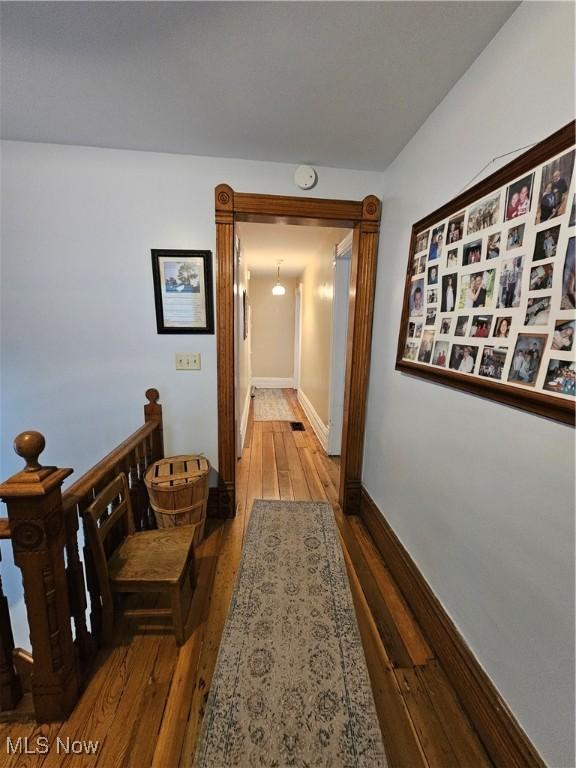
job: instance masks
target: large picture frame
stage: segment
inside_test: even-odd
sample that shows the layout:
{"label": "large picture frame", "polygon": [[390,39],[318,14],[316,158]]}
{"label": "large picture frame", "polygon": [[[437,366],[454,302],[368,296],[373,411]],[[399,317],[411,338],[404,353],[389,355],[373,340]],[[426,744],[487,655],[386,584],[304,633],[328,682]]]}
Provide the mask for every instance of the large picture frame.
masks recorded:
{"label": "large picture frame", "polygon": [[157,329],[158,334],[214,334],[214,325],[212,269],[212,251],[151,249]]}
{"label": "large picture frame", "polygon": [[575,421],[576,385],[576,330],[575,125],[574,121],[462,194],[413,225],[410,246],[395,369],[573,425]]}

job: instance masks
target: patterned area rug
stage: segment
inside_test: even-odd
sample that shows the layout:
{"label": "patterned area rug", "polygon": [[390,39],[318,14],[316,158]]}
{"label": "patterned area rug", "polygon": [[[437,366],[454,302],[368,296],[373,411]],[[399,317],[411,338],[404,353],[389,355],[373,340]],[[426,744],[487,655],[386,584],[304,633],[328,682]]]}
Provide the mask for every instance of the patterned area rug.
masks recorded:
{"label": "patterned area rug", "polygon": [[254,421],[295,421],[295,415],[286,397],[281,389],[256,388],[254,399]]}
{"label": "patterned area rug", "polygon": [[345,566],[332,509],[328,503],[255,500],[233,597],[225,627],[194,763],[195,768],[222,768],[230,766],[257,768],[357,768],[384,768],[386,760]]}

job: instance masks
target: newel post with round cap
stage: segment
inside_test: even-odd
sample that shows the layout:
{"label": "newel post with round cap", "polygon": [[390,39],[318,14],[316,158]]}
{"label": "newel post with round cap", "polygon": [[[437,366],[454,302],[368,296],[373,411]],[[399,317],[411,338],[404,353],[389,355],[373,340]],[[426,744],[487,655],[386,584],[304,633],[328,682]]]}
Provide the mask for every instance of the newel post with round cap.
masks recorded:
{"label": "newel post with round cap", "polygon": [[39,432],[23,432],[15,439],[14,446],[16,453],[26,460],[26,467],[0,485],[0,497],[7,505],[14,560],[22,573],[33,660],[31,682],[36,719],[40,722],[50,722],[65,719],[73,709],[79,694],[79,678],[71,627],[71,617],[64,557],[65,529],[62,503],[61,484],[74,470],[42,466],[38,459],[45,446],[45,439]]}

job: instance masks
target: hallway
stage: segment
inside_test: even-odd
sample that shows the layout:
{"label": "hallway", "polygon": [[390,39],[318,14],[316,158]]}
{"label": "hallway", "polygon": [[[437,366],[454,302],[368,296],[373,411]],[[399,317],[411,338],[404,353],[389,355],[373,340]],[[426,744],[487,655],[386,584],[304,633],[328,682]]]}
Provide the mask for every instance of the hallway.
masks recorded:
{"label": "hallway", "polygon": [[[284,390],[297,419],[304,424],[304,431],[293,432],[286,421],[253,421],[251,410],[244,453],[237,466],[237,517],[227,520],[209,519],[205,538],[197,552],[198,580],[189,621],[189,637],[183,648],[177,649],[171,629],[161,621],[119,620],[112,648],[100,650],[88,687],[67,722],[38,726],[28,720],[17,725],[0,724],[0,740],[26,738],[33,754],[7,754],[0,764],[9,768],[55,768],[76,764],[91,768],[141,768],[191,768],[226,617],[229,608],[253,499],[262,498],[329,501],[335,510],[387,757],[391,768],[481,768],[491,764],[442,671],[360,518],[342,516],[338,506],[338,460],[326,456],[292,390]],[[56,740],[100,741],[96,752],[73,759],[56,752]],[[47,754],[41,753],[39,736],[52,746]]]}
{"label": "hallway", "polygon": [[287,421],[254,421],[251,414],[244,452],[238,465],[237,484],[237,516],[234,522],[245,532],[253,500],[259,498],[306,500],[324,500],[332,503],[340,531],[354,601],[388,760],[390,766],[444,768],[475,768],[491,764],[443,672],[360,519],[345,517],[338,507],[339,460],[325,454],[293,390],[283,390],[297,418],[304,424],[304,431],[292,431]]}

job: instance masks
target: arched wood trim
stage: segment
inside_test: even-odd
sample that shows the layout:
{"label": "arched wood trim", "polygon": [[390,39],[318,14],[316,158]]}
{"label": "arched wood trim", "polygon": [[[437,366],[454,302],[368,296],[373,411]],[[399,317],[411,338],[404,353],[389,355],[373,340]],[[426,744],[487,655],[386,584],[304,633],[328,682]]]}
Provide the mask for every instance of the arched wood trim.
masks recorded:
{"label": "arched wood trim", "polygon": [[381,203],[376,196],[368,196],[362,202],[236,193],[225,183],[215,189],[216,248],[217,277],[216,282],[217,325],[218,403],[219,515],[226,517],[235,515],[235,472],[236,468],[234,374],[234,225],[236,221],[250,221],[328,226],[349,226],[354,230],[349,299],[349,317],[339,502],[347,514],[359,514],[366,407],[366,396],[369,374],[374,300]]}

